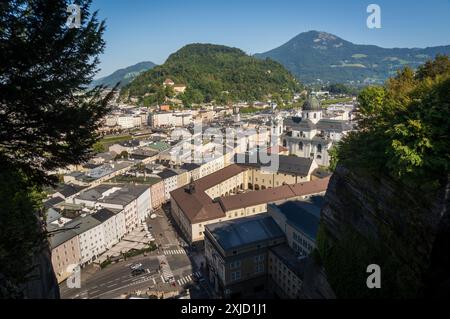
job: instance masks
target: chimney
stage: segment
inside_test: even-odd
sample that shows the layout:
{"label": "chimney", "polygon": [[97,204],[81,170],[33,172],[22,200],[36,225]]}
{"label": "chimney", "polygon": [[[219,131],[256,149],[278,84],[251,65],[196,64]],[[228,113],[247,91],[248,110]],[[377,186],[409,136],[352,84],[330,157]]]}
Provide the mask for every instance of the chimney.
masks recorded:
{"label": "chimney", "polygon": [[191,176],[191,181],[189,185],[185,188],[185,191],[190,194],[194,194],[196,190],[195,189],[195,185],[194,180]]}

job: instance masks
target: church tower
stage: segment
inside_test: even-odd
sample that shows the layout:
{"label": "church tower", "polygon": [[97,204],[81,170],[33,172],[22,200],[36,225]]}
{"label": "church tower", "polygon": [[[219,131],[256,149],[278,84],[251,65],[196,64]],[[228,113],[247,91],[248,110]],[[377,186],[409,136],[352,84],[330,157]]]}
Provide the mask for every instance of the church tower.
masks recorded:
{"label": "church tower", "polygon": [[321,120],[323,115],[322,112],[322,108],[319,100],[315,97],[309,97],[305,103],[304,104],[302,110],[302,120],[309,120],[316,124]]}
{"label": "church tower", "polygon": [[280,144],[281,139],[284,129],[284,124],[283,117],[279,114],[281,113],[279,113],[273,114],[274,118],[272,119],[271,136],[274,136],[272,137],[276,138],[276,144]]}

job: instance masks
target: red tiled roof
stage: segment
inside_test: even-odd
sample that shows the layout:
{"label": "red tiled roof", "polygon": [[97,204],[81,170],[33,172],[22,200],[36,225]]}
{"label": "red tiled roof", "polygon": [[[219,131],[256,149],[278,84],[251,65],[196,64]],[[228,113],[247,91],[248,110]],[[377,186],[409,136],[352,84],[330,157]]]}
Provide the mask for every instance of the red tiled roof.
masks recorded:
{"label": "red tiled roof", "polygon": [[226,212],[242,208],[256,206],[265,203],[271,203],[284,200],[291,198],[320,193],[325,192],[327,189],[330,177],[324,179],[290,185],[284,185],[279,187],[257,191],[254,191],[242,194],[220,198],[220,202],[222,209]]}
{"label": "red tiled roof", "polygon": [[235,164],[233,164],[222,169],[214,173],[197,180],[193,183],[195,190],[193,193],[189,193],[185,187],[180,188],[171,192],[171,196],[182,210],[186,217],[192,222],[197,222],[224,217],[225,215],[219,203],[213,201],[205,192],[206,190],[239,174],[240,173],[245,171],[246,169]]}
{"label": "red tiled roof", "polygon": [[191,223],[196,223],[226,217],[226,212],[232,210],[258,205],[264,203],[269,203],[306,195],[320,193],[326,191],[329,182],[329,178],[291,185],[284,185],[280,187],[258,191],[254,191],[227,197],[221,197],[218,201],[214,201],[204,192],[222,182],[233,177],[246,170],[245,168],[234,164],[198,180],[193,183],[194,191],[191,192],[187,190],[188,186],[175,190],[170,193],[172,198]]}

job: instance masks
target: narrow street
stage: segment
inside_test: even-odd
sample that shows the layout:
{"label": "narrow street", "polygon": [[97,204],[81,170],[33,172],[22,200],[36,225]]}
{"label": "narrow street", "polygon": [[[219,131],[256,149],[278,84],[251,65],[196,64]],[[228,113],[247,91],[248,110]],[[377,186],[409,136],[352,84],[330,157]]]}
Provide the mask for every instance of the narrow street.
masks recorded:
{"label": "narrow street", "polygon": [[[138,256],[110,265],[103,269],[90,265],[81,270],[81,289],[68,289],[66,281],[60,284],[61,297],[67,299],[101,299],[120,298],[125,295],[154,288],[161,284],[170,283],[176,286],[181,293],[189,290],[191,298],[207,298],[212,294],[200,284],[198,278],[202,276],[201,267],[203,260],[202,253],[187,247],[180,238],[164,210],[160,209],[155,212],[157,218],[147,220],[148,229],[155,239],[158,249],[146,256]],[[130,266],[142,263],[141,268],[146,272],[134,277]]]}

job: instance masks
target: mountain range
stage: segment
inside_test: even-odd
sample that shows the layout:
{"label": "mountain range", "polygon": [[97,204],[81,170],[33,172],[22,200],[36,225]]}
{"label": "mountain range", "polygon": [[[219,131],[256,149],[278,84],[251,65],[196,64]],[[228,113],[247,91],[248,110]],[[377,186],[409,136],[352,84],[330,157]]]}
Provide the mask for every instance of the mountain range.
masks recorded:
{"label": "mountain range", "polygon": [[99,85],[103,85],[109,88],[114,87],[120,81],[120,88],[126,85],[135,79],[138,75],[155,67],[157,65],[152,62],[141,62],[134,65],[118,70],[107,76],[93,81],[91,84],[92,87]]}
{"label": "mountain range", "polygon": [[[335,83],[344,83],[354,85],[381,84],[390,76],[395,75],[396,71],[406,66],[416,68],[438,54],[450,55],[450,45],[422,48],[384,48],[373,45],[359,45],[345,40],[333,34],[317,31],[309,31],[300,34],[279,47],[264,53],[256,54],[252,57],[262,61],[259,66],[265,65],[278,70],[278,76],[283,73],[279,67],[278,62],[282,65],[301,82],[307,84],[320,83],[324,84]],[[147,73],[157,65],[151,62],[142,62],[127,68],[121,69],[106,77],[93,81],[92,86],[101,84],[111,87],[121,81],[121,88],[127,86],[137,78],[138,83],[130,88],[132,93],[139,86],[139,82],[152,81],[171,76],[180,82],[184,82],[194,88],[199,89],[202,94],[209,95],[218,95],[217,90],[238,92],[236,97],[242,97],[240,85],[251,78],[244,79],[248,65],[255,64],[243,51],[223,46],[208,47],[203,44],[192,44],[171,55],[164,65],[158,68],[156,72]],[[205,66],[206,62],[209,66],[198,71],[203,74],[201,80],[195,78],[195,73],[188,72],[194,64]],[[221,66],[227,67],[231,66],[234,70],[226,70],[226,76],[222,72]],[[200,61],[205,53],[208,57],[209,61]],[[273,82],[273,75],[268,79]],[[210,59],[214,56],[215,63]],[[239,82],[232,86],[233,81]],[[234,62],[229,60],[235,58]],[[144,73],[143,77],[138,77]]]}
{"label": "mountain range", "polygon": [[384,48],[373,45],[360,45],[352,43],[330,33],[315,31],[309,31],[298,35],[283,45],[267,52],[254,55],[261,59],[270,58],[281,63],[301,81],[308,84],[318,82],[329,82],[357,84],[382,83],[389,77],[395,74],[398,69],[408,66],[415,68],[439,54],[450,54],[450,45],[424,48]]}

